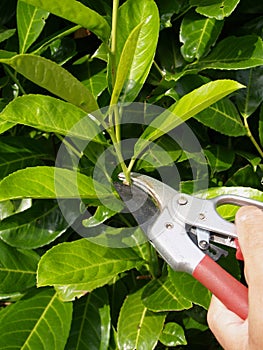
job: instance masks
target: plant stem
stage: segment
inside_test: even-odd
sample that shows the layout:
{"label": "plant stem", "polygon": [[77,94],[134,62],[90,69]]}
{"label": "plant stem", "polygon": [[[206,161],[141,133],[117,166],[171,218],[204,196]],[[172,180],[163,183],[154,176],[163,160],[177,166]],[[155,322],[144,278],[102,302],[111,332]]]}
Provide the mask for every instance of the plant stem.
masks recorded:
{"label": "plant stem", "polygon": [[252,134],[247,120],[249,118],[245,117],[244,118],[244,124],[247,134],[247,135],[250,139],[253,144],[257,150],[261,157],[262,159],[263,157],[263,151]]}
{"label": "plant stem", "polygon": [[112,20],[111,42],[111,53],[112,69],[112,73],[111,71],[112,77],[112,84],[114,87],[116,75],[116,58],[117,38],[117,24],[118,14],[119,0],[113,0]]}
{"label": "plant stem", "polygon": [[15,74],[13,74],[13,73],[9,68],[8,66],[4,64],[4,68],[7,73],[18,87],[20,91],[21,91],[24,96],[26,93],[24,89],[17,78]]}

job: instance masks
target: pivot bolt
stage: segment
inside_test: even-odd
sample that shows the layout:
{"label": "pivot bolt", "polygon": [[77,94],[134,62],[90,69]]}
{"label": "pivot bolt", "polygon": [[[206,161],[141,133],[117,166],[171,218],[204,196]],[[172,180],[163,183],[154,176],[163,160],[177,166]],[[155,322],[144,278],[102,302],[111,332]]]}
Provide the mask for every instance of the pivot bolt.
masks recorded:
{"label": "pivot bolt", "polygon": [[207,250],[209,247],[209,243],[207,241],[203,240],[201,240],[198,244],[201,249],[203,250]]}
{"label": "pivot bolt", "polygon": [[179,197],[179,199],[177,201],[179,205],[186,205],[188,202],[187,198],[186,198],[182,196],[183,197]]}
{"label": "pivot bolt", "polygon": [[173,224],[171,223],[166,223],[165,227],[167,228],[165,229],[169,229],[169,230],[173,228]]}

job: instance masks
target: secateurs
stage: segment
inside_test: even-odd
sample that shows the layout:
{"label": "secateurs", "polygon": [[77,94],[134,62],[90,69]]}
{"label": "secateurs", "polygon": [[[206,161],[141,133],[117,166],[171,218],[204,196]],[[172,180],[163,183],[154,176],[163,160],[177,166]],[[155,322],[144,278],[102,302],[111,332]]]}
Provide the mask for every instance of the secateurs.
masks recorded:
{"label": "secateurs", "polygon": [[[190,273],[223,302],[227,308],[234,312],[243,319],[247,319],[248,309],[248,289],[215,262],[220,256],[228,254],[224,250],[213,244],[214,242],[235,248],[237,248],[237,234],[234,224],[223,219],[215,209],[222,204],[233,204],[238,206],[253,205],[263,209],[263,203],[258,201],[235,195],[224,195],[209,199],[204,199],[181,193],[160,181],[145,175],[131,173],[132,184],[130,189],[131,193],[128,197],[124,184],[118,191],[125,204],[145,233],[147,238],[167,263],[176,271],[184,271]],[[120,180],[124,181],[124,174],[119,174]]]}

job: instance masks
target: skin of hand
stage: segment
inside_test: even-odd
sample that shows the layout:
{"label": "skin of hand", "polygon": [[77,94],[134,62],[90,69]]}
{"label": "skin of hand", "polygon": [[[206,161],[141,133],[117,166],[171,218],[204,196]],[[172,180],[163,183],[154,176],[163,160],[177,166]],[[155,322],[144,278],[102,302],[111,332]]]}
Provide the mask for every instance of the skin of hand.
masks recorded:
{"label": "skin of hand", "polygon": [[235,314],[227,309],[217,298],[213,296],[208,312],[208,325],[221,345],[226,350],[259,350],[263,349],[263,211],[255,207],[250,206],[240,207],[237,213],[235,221],[240,245],[243,254],[245,265],[245,275],[248,286],[248,291],[249,307],[248,318],[244,321]]}

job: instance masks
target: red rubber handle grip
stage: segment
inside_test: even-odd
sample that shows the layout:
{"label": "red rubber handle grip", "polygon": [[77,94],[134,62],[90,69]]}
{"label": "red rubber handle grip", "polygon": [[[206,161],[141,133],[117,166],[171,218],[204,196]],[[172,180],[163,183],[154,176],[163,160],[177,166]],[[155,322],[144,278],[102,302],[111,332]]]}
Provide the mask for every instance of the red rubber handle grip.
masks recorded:
{"label": "red rubber handle grip", "polygon": [[226,307],[237,315],[244,320],[248,317],[248,289],[227,272],[208,256],[206,255],[201,261],[195,269],[192,275],[199,281],[215,295]]}

